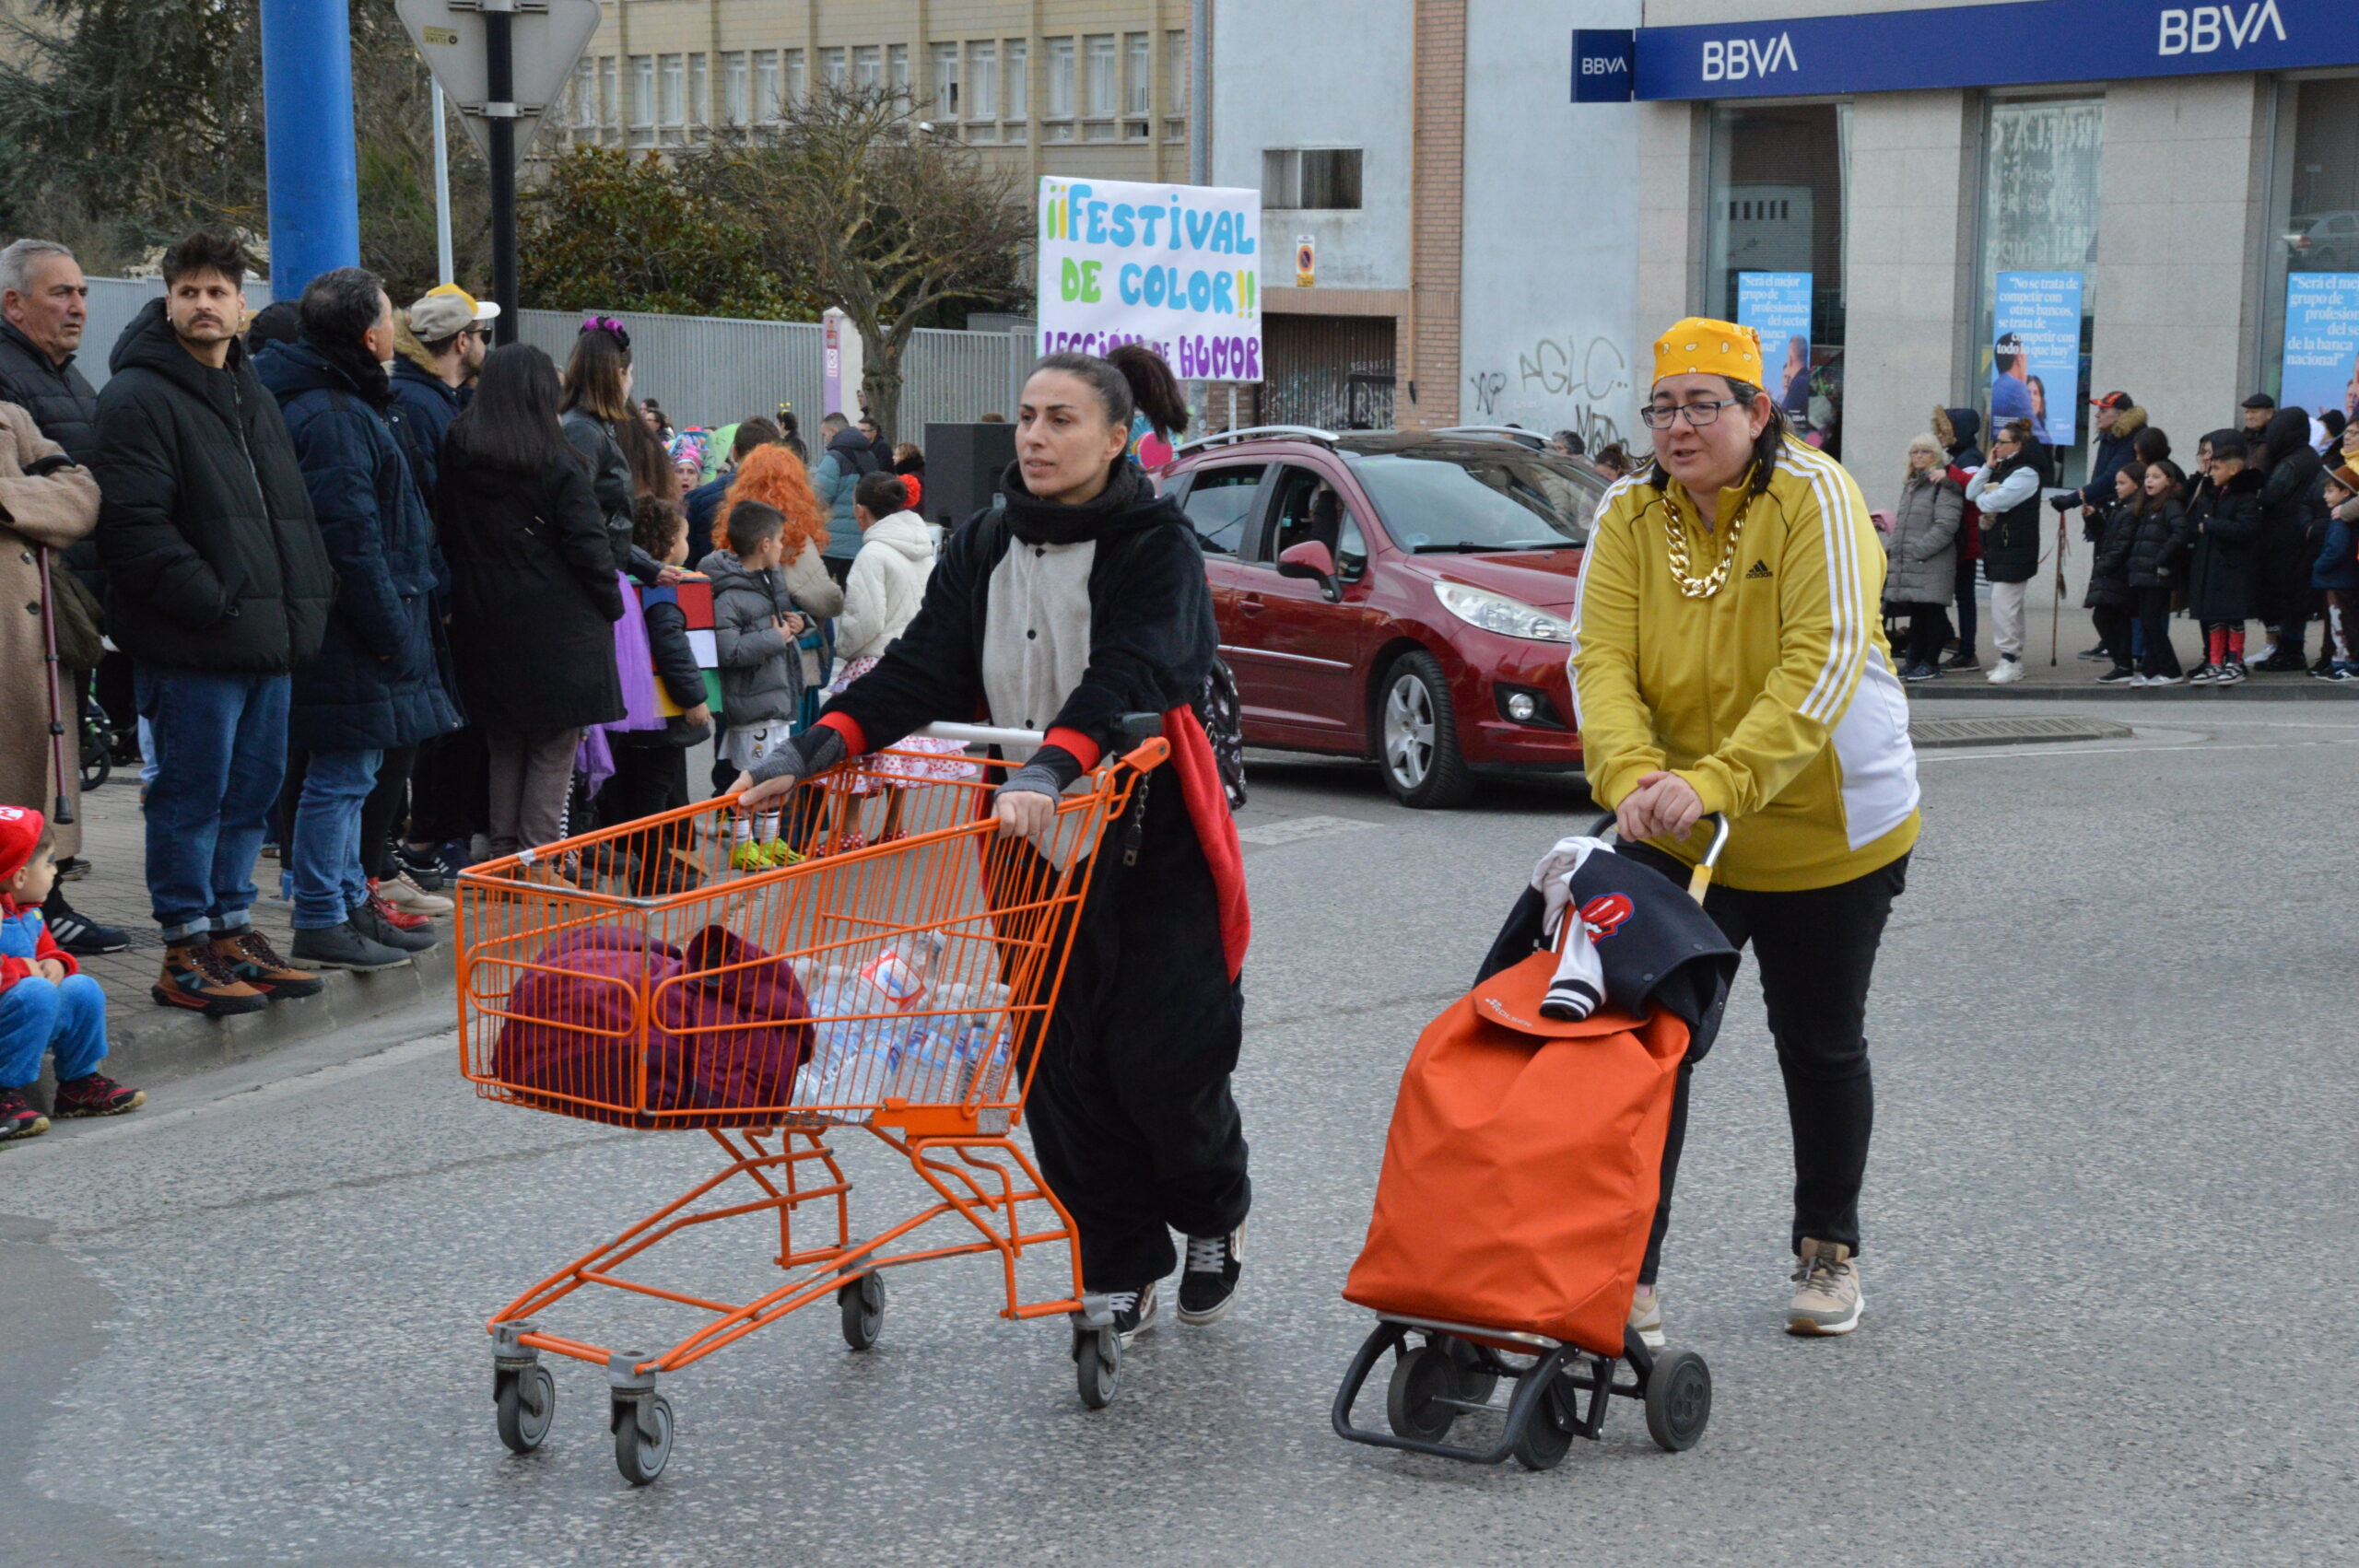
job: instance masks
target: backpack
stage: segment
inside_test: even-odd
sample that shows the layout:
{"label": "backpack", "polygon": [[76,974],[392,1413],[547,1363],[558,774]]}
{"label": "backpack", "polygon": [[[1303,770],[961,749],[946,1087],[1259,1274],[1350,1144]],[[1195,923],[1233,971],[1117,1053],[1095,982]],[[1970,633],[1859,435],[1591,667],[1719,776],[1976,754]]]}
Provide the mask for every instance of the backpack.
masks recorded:
{"label": "backpack", "polygon": [[[1247,804],[1248,793],[1241,722],[1241,704],[1233,671],[1216,651],[1205,676],[1189,703],[1210,743],[1225,795],[1233,813]],[[1004,532],[1005,494],[995,492],[988,510],[976,520],[977,525]],[[996,554],[1001,548],[1001,540],[994,534],[980,534],[975,544],[979,554]]]}

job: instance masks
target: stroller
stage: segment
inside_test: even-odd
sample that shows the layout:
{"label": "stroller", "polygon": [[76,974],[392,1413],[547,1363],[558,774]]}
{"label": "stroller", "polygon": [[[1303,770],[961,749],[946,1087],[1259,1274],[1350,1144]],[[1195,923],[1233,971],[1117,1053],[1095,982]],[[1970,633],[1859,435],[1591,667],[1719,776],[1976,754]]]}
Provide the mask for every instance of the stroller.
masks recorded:
{"label": "stroller", "polygon": [[[1627,1320],[1659,1204],[1661,1158],[1680,1064],[1702,1057],[1717,1030],[1738,955],[1699,907],[1730,829],[1720,817],[1686,891],[1609,848],[1599,837],[1565,839],[1544,859],[1470,991],[1426,1029],[1402,1076],[1367,1243],[1342,1293],[1379,1318],[1350,1364],[1332,1410],[1334,1431],[1350,1441],[1488,1465],[1512,1457],[1532,1471],[1555,1468],[1578,1436],[1599,1439],[1614,1396],[1643,1401],[1649,1434],[1667,1451],[1687,1450],[1701,1438],[1711,1410],[1711,1375],[1696,1352],[1650,1350]],[[1383,1432],[1355,1424],[1354,1408],[1379,1357],[1393,1352]],[[1505,1418],[1496,1441],[1473,1447],[1447,1441],[1454,1424],[1477,1412]],[[1588,985],[1594,1012],[1565,999]]]}

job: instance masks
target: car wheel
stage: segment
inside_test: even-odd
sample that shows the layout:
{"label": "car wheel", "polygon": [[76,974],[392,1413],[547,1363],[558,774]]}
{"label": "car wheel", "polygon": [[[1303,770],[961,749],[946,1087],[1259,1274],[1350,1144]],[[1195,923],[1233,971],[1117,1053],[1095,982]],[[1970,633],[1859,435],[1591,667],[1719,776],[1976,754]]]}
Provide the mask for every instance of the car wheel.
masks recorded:
{"label": "car wheel", "polygon": [[1473,778],[1458,745],[1455,717],[1442,667],[1431,654],[1421,650],[1403,655],[1387,672],[1379,708],[1379,762],[1388,789],[1400,802],[1414,809],[1445,808],[1462,802],[1472,791]]}

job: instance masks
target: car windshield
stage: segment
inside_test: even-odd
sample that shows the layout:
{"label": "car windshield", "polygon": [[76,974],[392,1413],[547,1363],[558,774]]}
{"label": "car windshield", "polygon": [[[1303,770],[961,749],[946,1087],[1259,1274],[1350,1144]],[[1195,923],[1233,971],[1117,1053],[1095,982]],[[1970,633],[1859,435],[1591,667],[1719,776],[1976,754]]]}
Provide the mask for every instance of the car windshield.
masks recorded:
{"label": "car windshield", "polygon": [[1368,454],[1353,466],[1391,536],[1401,548],[1418,552],[1467,552],[1557,549],[1585,544],[1602,483],[1553,455],[1518,447],[1496,451],[1439,451]]}

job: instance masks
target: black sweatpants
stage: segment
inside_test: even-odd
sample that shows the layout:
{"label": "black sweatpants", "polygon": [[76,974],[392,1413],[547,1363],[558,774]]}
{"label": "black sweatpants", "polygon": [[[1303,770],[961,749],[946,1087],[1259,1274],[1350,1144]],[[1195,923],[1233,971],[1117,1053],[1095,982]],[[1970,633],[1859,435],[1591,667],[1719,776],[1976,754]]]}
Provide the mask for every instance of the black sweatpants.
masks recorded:
{"label": "black sweatpants", "polygon": [[1138,863],[1122,865],[1123,823],[1109,827],[1026,1112],[1042,1173],[1080,1231],[1085,1286],[1092,1292],[1136,1291],[1171,1272],[1179,1259],[1169,1231],[1193,1236],[1223,1235],[1242,1224],[1250,1204],[1248,1151],[1229,1082],[1241,1044],[1241,992],[1227,976],[1214,882],[1176,779],[1168,769],[1152,775]]}
{"label": "black sweatpants", "polygon": [[2149,676],[2178,676],[2184,673],[2168,633],[2173,591],[2170,587],[2135,588],[2138,621],[2142,632],[2144,649],[2140,673]]}
{"label": "black sweatpants", "polygon": [[[1825,888],[1792,892],[1754,892],[1712,884],[1704,907],[1734,946],[1752,945],[1785,1085],[1796,1167],[1792,1245],[1807,1237],[1860,1248],[1858,1206],[1872,1126],[1872,1087],[1863,1019],[1874,961],[1893,902],[1905,889],[1908,855],[1865,876]],[[1686,1125],[1692,1066],[1684,1062],[1678,1076],[1661,1171],[1661,1198],[1639,1281],[1650,1285],[1656,1278]],[[1617,846],[1617,849],[1684,883],[1689,868],[1649,846]]]}
{"label": "black sweatpants", "polygon": [[2130,610],[2114,605],[2097,605],[2091,610],[2092,619],[2101,645],[2109,655],[2116,668],[2125,669],[2133,668],[2131,627],[2135,617]]}

